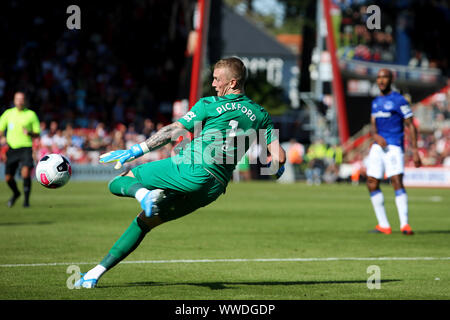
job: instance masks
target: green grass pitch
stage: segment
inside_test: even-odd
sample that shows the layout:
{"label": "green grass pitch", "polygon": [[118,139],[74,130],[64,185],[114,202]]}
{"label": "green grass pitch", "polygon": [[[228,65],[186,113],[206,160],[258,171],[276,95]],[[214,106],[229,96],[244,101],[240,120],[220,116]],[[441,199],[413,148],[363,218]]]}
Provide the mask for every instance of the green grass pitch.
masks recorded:
{"label": "green grass pitch", "polygon": [[[139,247],[126,260],[104,275],[96,289],[69,289],[67,285],[69,277],[68,268],[72,265],[85,272],[101,260],[139,211],[139,204],[133,199],[119,198],[109,194],[106,182],[72,182],[60,189],[50,190],[33,183],[31,208],[23,209],[20,198],[14,208],[8,209],[5,204],[11,193],[4,182],[0,184],[0,299],[142,299],[241,300],[366,299],[450,299],[450,190],[408,188],[411,225],[416,232],[415,236],[403,236],[400,231],[393,190],[389,185],[383,185],[386,207],[393,231],[392,236],[367,233],[376,223],[366,187],[345,184],[310,186],[300,183],[286,185],[269,182],[230,183],[226,194],[221,196],[216,202],[189,215],[161,226],[150,232]],[[367,271],[371,265],[378,269],[381,281],[378,289],[369,289],[366,281],[375,274]]]}

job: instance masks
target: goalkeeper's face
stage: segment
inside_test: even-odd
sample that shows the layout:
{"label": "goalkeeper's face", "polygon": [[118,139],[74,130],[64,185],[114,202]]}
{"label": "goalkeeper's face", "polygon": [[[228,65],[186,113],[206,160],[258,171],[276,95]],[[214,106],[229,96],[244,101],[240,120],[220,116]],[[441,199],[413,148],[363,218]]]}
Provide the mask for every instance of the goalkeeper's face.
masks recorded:
{"label": "goalkeeper's face", "polygon": [[213,74],[213,80],[212,85],[215,89],[217,93],[217,96],[223,96],[230,93],[230,91],[233,89],[233,85],[235,85],[236,80],[231,78],[227,69],[225,68],[215,68]]}

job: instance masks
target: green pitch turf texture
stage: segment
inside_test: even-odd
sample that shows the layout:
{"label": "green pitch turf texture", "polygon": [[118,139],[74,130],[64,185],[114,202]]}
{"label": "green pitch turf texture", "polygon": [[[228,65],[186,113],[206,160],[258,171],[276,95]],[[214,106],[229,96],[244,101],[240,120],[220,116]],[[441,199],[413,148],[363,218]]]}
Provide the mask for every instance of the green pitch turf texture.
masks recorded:
{"label": "green pitch turf texture", "polygon": [[[190,299],[196,300],[225,299],[259,300],[348,299],[450,299],[450,190],[409,188],[410,222],[416,233],[413,237],[400,234],[393,190],[389,185],[383,185],[386,207],[393,230],[391,235],[367,233],[376,223],[366,187],[345,184],[310,186],[300,183],[285,185],[269,182],[230,184],[226,194],[209,206],[189,215],[161,226],[150,232],[138,248],[126,260],[104,275],[96,289],[68,289],[68,279],[74,273],[66,273],[71,264],[85,272],[101,260],[139,211],[138,203],[134,199],[113,197],[107,190],[107,183],[95,182],[84,183],[73,181],[61,189],[49,190],[34,183],[30,208],[22,209],[22,197],[11,210],[5,206],[10,193],[4,182],[0,184],[1,205],[0,216],[0,299],[146,299],[157,300]],[[381,281],[379,289],[368,289],[367,281],[375,273],[367,271],[373,265],[379,268]]]}

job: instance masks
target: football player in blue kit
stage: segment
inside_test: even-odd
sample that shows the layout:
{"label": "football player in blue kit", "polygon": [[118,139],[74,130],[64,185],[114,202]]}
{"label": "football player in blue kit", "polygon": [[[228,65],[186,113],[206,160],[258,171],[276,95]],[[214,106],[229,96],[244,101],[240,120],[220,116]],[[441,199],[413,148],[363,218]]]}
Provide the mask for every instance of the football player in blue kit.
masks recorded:
{"label": "football player in blue kit", "polygon": [[413,114],[407,101],[401,94],[392,90],[393,74],[390,69],[379,69],[376,81],[381,94],[372,101],[371,118],[371,136],[374,141],[369,151],[367,166],[367,186],[378,223],[373,231],[378,233],[391,234],[392,230],[387,218],[384,203],[384,196],[380,189],[380,181],[386,175],[390,180],[395,192],[395,201],[399,216],[401,233],[412,236],[413,232],[408,222],[408,198],[403,184],[404,162],[404,133],[405,125],[408,129],[412,146],[413,160],[416,167],[421,167],[421,162],[417,146],[417,130],[413,122]]}

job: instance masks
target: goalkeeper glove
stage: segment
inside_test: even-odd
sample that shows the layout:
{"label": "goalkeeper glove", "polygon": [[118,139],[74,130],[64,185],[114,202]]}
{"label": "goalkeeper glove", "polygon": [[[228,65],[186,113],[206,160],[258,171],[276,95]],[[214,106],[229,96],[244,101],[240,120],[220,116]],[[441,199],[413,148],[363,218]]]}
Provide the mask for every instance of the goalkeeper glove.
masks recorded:
{"label": "goalkeeper glove", "polygon": [[120,150],[112,151],[108,153],[101,155],[99,162],[102,163],[106,163],[117,162],[114,168],[119,170],[125,162],[131,161],[141,156],[149,151],[148,146],[144,143],[140,144],[136,144],[132,146],[129,150]]}

